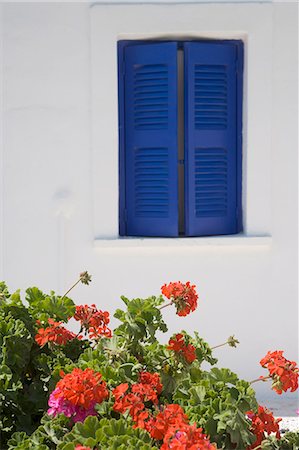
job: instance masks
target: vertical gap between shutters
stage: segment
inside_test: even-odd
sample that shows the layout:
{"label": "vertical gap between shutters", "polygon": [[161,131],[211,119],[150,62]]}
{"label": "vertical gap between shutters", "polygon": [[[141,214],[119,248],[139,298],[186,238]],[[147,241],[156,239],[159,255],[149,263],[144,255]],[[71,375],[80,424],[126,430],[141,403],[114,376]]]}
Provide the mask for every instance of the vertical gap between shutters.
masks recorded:
{"label": "vertical gap between shutters", "polygon": [[184,208],[184,152],[184,54],[183,49],[178,49],[177,56],[178,89],[177,91],[178,93],[178,206],[179,228],[179,235],[185,235]]}

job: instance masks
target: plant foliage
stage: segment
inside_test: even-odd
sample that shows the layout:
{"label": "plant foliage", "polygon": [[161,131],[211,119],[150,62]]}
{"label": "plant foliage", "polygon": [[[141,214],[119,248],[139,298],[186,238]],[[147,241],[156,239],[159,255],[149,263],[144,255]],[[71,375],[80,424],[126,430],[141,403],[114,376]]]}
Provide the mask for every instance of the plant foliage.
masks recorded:
{"label": "plant foliage", "polygon": [[[197,307],[197,296],[194,285],[177,282],[162,286],[162,292],[170,302],[166,305],[163,296],[131,299],[122,297],[125,308],[116,310],[114,316],[121,324],[112,332],[109,327],[109,313],[87,305],[76,306],[69,297],[56,295],[53,291],[48,295],[35,287],[26,289],[25,303],[21,300],[20,291],[10,294],[5,283],[0,283],[0,414],[1,450],[187,450],[243,449],[282,450],[296,450],[299,446],[298,433],[287,433],[281,437],[279,431],[279,421],[265,408],[258,405],[252,383],[240,378],[229,369],[216,367],[217,361],[209,344],[196,332],[192,336],[183,330],[172,336],[166,346],[157,339],[157,332],[167,332],[167,326],[163,319],[163,307],[174,304],[178,316],[186,316]],[[281,351],[266,354],[262,366],[269,370],[269,374],[261,379],[271,379],[276,391],[295,390],[298,386],[298,369],[295,362],[286,360]],[[77,335],[67,330],[64,325],[72,317],[79,322],[79,331]],[[89,284],[91,277],[84,271],[77,283]],[[239,341],[232,335],[223,345],[236,346]],[[210,366],[209,370],[201,368],[203,361]]]}

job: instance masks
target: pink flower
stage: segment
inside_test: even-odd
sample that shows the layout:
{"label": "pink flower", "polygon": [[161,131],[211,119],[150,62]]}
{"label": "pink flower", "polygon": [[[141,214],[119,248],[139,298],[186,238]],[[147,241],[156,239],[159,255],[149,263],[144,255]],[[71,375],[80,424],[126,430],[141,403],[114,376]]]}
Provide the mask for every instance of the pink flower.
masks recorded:
{"label": "pink flower", "polygon": [[74,405],[63,397],[61,392],[59,388],[56,388],[51,394],[48,403],[50,407],[47,411],[48,415],[56,416],[58,414],[63,414],[67,417],[72,417],[73,422],[82,422],[89,416],[93,416],[97,415],[94,407],[95,407],[96,402],[94,402],[86,409],[80,406]]}
{"label": "pink flower", "polygon": [[95,405],[91,406],[87,409],[85,409],[81,407],[75,407],[76,413],[72,420],[75,422],[82,422],[89,416],[96,416],[97,414],[96,409],[95,411],[94,406]]}
{"label": "pink flower", "polygon": [[71,403],[66,400],[61,396],[58,396],[59,392],[60,392],[59,388],[56,388],[51,394],[49,400],[48,399],[48,404],[50,407],[47,412],[48,415],[53,415],[54,417],[58,414],[63,414],[67,417],[72,417],[76,412],[76,408]]}

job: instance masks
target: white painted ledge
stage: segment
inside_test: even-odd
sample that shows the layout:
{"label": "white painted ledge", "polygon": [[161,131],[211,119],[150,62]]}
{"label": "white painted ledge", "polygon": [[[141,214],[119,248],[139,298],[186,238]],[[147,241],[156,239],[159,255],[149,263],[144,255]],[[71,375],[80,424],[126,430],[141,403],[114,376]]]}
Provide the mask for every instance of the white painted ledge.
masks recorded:
{"label": "white painted ledge", "polygon": [[146,249],[151,248],[161,250],[182,249],[195,250],[215,248],[213,249],[225,248],[229,249],[240,248],[253,248],[270,249],[272,244],[272,237],[268,235],[257,236],[255,235],[251,236],[242,234],[237,235],[210,237],[171,238],[154,238],[144,237],[145,238],[135,237],[96,238],[94,241],[94,247],[98,249],[129,249],[133,248]]}

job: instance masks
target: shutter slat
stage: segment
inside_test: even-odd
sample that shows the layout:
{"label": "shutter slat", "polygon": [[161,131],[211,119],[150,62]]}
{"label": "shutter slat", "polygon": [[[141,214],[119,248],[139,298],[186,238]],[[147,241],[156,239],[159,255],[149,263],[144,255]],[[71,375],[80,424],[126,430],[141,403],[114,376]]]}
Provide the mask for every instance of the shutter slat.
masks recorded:
{"label": "shutter slat", "polygon": [[125,207],[127,211],[126,236],[178,236],[178,208],[177,139],[177,43],[171,43],[152,43],[140,45],[129,45],[124,49],[125,65],[124,93],[125,111]]}
{"label": "shutter slat", "polygon": [[185,58],[185,107],[186,111],[185,124],[185,215],[186,235],[191,236],[233,234],[238,232],[237,221],[237,93],[237,79],[236,70],[237,48],[233,43],[185,42],[184,46]]}

